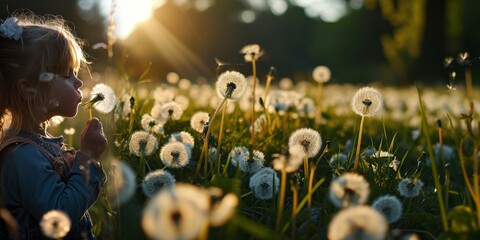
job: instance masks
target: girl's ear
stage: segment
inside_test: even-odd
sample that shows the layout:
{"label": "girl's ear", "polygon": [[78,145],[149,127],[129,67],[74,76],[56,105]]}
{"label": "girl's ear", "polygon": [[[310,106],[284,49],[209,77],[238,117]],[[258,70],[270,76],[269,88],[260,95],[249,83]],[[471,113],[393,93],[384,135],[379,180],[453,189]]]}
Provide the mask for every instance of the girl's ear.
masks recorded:
{"label": "girl's ear", "polygon": [[37,90],[36,88],[32,88],[29,83],[30,83],[28,79],[19,79],[17,82],[16,87],[17,91],[23,99],[28,100],[33,100],[35,97]]}

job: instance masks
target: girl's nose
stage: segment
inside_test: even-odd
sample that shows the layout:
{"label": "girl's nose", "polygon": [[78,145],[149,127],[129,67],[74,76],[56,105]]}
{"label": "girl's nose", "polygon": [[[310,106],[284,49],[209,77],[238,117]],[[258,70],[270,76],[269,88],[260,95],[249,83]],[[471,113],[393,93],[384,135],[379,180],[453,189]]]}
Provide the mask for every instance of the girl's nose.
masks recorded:
{"label": "girl's nose", "polygon": [[76,77],[75,86],[77,89],[83,86],[83,81]]}

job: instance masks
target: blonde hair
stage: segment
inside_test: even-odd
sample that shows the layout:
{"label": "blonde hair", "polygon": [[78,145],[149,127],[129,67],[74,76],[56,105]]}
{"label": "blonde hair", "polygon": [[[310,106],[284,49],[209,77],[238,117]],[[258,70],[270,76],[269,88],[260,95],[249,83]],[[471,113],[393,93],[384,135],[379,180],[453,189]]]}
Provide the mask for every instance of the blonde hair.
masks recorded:
{"label": "blonde hair", "polygon": [[[22,125],[26,123],[33,128],[46,122],[41,123],[36,115],[34,110],[46,106],[47,96],[50,90],[48,82],[39,81],[39,77],[41,73],[48,73],[61,74],[61,76],[67,76],[71,68],[76,74],[81,66],[87,62],[82,48],[83,42],[74,36],[70,29],[66,24],[65,20],[57,16],[37,16],[32,13],[27,13],[23,12],[19,14],[12,14],[19,20],[19,24],[23,30],[21,38],[17,40],[0,37],[0,138],[3,137],[3,126],[8,113],[11,118],[11,122],[8,128],[9,132],[16,133],[21,130]],[[21,79],[28,79],[28,87],[32,89],[36,96],[34,101],[26,101],[18,92],[16,84]]]}

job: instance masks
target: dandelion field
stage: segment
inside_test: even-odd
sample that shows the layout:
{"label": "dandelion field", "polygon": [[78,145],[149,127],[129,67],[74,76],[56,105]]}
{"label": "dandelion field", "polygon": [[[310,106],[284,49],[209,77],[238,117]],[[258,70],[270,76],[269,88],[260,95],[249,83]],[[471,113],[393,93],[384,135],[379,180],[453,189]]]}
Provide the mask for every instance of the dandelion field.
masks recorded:
{"label": "dandelion field", "polygon": [[[422,85],[400,88],[376,85],[366,88],[362,86],[330,84],[328,68],[313,74],[313,79],[295,82],[287,78],[277,79],[273,71],[265,76],[256,76],[255,62],[259,52],[251,49],[246,52],[246,62],[253,65],[248,77],[234,70],[220,73],[217,78],[201,83],[183,78],[178,73],[170,73],[163,79],[138,79],[134,82],[111,68],[107,78],[93,79],[106,84],[104,89],[99,87],[89,93],[90,86],[83,86],[85,99],[91,99],[92,115],[101,119],[111,147],[101,161],[109,176],[107,186],[91,212],[95,224],[94,229],[100,239],[454,239],[477,239],[480,235],[480,184],[478,176],[479,110],[478,89],[458,85],[456,90]],[[65,131],[81,128],[90,113],[80,108],[79,116],[64,121],[53,130],[77,140],[79,133]],[[105,93],[98,102],[93,99],[109,88],[113,89],[113,93]],[[104,104],[113,108],[102,113]],[[70,140],[69,145],[77,146],[78,142]]]}

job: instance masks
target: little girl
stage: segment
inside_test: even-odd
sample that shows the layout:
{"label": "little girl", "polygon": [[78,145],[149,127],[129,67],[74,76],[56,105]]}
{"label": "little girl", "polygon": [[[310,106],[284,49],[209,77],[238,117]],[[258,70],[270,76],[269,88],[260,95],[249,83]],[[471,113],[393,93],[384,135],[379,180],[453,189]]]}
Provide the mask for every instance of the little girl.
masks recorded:
{"label": "little girl", "polygon": [[[99,164],[98,159],[107,147],[107,141],[104,135],[102,125],[96,118],[89,121],[81,134],[80,151],[67,150],[62,137],[52,137],[46,132],[48,120],[55,116],[73,117],[77,114],[78,106],[82,99],[81,91],[82,81],[75,76],[81,65],[87,62],[79,42],[66,26],[64,20],[57,18],[42,19],[31,14],[24,14],[6,19],[0,26],[0,186],[3,205],[17,221],[19,232],[7,233],[7,223],[0,221],[0,239],[5,239],[14,235],[19,239],[43,239],[47,237],[39,225],[43,215],[52,210],[59,210],[67,214],[72,223],[70,229],[64,239],[95,239],[92,230],[92,223],[87,209],[95,202],[107,177]],[[3,126],[9,117],[10,126]]]}

